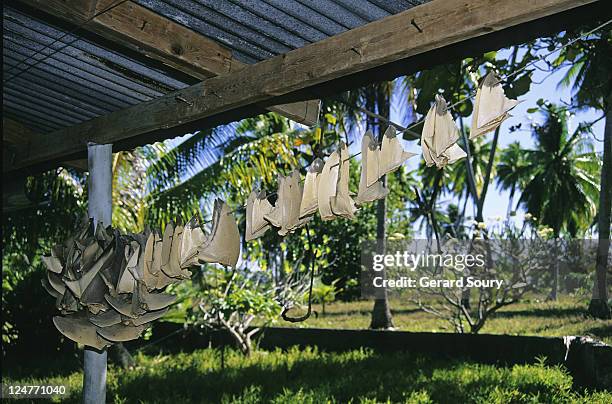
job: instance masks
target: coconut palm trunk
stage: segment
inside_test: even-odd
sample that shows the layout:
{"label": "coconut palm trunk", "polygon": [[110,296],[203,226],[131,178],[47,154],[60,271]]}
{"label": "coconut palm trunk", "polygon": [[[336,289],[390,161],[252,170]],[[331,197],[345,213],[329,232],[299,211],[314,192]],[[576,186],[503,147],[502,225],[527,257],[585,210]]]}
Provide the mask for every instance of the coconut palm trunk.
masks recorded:
{"label": "coconut palm trunk", "polygon": [[[383,289],[377,293],[372,313],[370,328],[375,329],[388,329],[394,327],[390,309],[387,290]],[[386,224],[386,207],[385,198],[377,201],[377,210],[376,214],[377,222],[376,232],[377,244],[377,254],[385,254]],[[379,114],[388,120],[390,113],[390,92],[385,91],[383,85],[371,87],[375,96],[374,100]],[[381,142],[386,126],[378,121],[378,141]],[[386,176],[381,179],[385,188],[387,184]],[[380,274],[384,279],[385,275],[384,270]]]}
{"label": "coconut palm trunk", "polygon": [[610,175],[612,171],[612,96],[610,94],[607,105],[604,138],[603,162],[601,173],[598,224],[598,231],[599,235],[597,252],[596,267],[596,279],[594,283],[594,288],[588,311],[593,316],[604,319],[611,319],[611,313],[608,301],[607,267],[608,253],[610,242],[610,231],[611,221],[612,179]]}

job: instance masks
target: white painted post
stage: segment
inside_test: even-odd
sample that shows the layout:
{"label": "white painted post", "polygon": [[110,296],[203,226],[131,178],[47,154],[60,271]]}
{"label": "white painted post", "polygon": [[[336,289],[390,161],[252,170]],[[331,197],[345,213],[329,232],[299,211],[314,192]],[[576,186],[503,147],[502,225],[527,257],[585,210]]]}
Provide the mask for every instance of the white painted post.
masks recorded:
{"label": "white painted post", "polygon": [[[93,219],[96,226],[100,220],[105,227],[111,224],[112,212],[112,145],[100,145],[88,143],[88,152],[89,181],[88,188],[88,216]],[[107,350],[99,351],[93,348],[86,347],[84,351],[83,404],[102,404],[106,402]]]}

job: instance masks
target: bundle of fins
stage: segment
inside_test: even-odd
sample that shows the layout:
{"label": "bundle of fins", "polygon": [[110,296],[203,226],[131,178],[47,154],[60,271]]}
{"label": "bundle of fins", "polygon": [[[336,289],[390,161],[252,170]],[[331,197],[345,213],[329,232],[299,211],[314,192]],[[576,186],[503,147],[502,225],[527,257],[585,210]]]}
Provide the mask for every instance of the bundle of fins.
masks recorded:
{"label": "bundle of fins", "polygon": [[163,292],[166,286],[191,278],[189,269],[202,263],[218,263],[229,266],[236,266],[240,251],[240,237],[237,225],[228,207],[223,201],[217,200],[214,207],[212,230],[207,236],[195,217],[185,225],[169,223],[163,233],[146,229],[143,233],[122,235],[117,231],[99,224],[95,228],[92,220],[83,225],[76,235],[61,245],[53,247],[50,255],[42,258],[48,269],[47,276],[42,282],[43,286],[56,300],[56,305],[62,315],[52,318],[56,328],[66,337],[81,344],[101,349],[114,343],[137,339],[150,324],[164,315],[177,296]]}
{"label": "bundle of fins", "polygon": [[364,135],[362,145],[362,169],[358,195],[354,201],[349,190],[349,154],[347,145],[341,141],[339,148],[324,161],[319,158],[315,159],[307,170],[303,186],[301,185],[299,172],[295,170],[288,176],[279,175],[277,201],[273,207],[268,201],[265,192],[252,191],[246,202],[246,229],[245,240],[250,241],[262,236],[271,226],[278,228],[278,233],[283,236],[303,226],[318,211],[323,221],[333,220],[338,217],[354,219],[357,209],[356,205],[384,198],[388,192],[381,180],[382,176],[395,170],[415,154],[404,151],[393,126],[384,133],[381,148],[369,131]]}

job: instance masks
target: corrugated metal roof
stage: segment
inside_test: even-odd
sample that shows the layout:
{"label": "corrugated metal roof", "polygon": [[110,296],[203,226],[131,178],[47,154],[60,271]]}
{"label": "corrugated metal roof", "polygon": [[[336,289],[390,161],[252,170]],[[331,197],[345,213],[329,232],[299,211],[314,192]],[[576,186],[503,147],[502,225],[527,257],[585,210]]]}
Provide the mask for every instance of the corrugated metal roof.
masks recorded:
{"label": "corrugated metal roof", "polygon": [[[189,83],[176,80],[163,71],[158,70],[117,52],[69,34],[64,30],[5,6],[3,16],[3,74],[4,115],[20,122],[31,128],[44,133],[75,124],[132,105],[155,98],[174,90],[186,87]],[[33,65],[30,69],[16,76],[19,72]]]}
{"label": "corrugated metal roof", "polygon": [[227,1],[211,0],[134,0],[139,4],[221,43],[232,50],[236,58],[246,63],[253,63],[308,44],[402,11],[426,2],[426,0],[401,0],[397,1],[379,0],[231,0]]}
{"label": "corrugated metal roof", "polygon": [[[142,58],[138,59],[116,48],[68,33],[67,29],[28,14],[24,11],[5,6],[3,12],[3,79],[4,115],[42,133],[77,124],[101,115],[158,97],[191,84],[188,78],[177,79],[169,67],[162,68]],[[194,30],[230,48],[237,59],[247,63],[254,63],[345,31],[425,2],[420,0],[219,0],[133,0],[138,4]],[[33,64],[26,72],[20,72]]]}

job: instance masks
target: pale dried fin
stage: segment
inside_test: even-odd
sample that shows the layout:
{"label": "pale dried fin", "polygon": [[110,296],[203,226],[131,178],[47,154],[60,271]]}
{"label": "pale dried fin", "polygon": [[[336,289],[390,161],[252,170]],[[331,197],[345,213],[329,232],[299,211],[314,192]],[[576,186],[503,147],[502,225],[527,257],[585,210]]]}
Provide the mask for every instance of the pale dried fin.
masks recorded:
{"label": "pale dried fin", "polygon": [[398,137],[395,129],[391,124],[385,132],[382,140],[379,164],[379,176],[381,176],[392,172],[399,168],[406,160],[416,155],[415,154],[404,150]]}
{"label": "pale dried fin", "polygon": [[97,334],[107,340],[114,342],[123,342],[133,340],[139,338],[145,328],[144,326],[136,326],[120,324],[116,324],[108,327],[102,328],[97,328]]}
{"label": "pale dried fin", "polygon": [[235,267],[237,263],[240,253],[240,233],[235,219],[232,214],[228,205],[223,200],[216,200],[213,215],[213,229],[206,245],[199,251],[198,258],[201,262],[218,263],[227,266]]}
{"label": "pale dried fin", "polygon": [[436,165],[439,169],[464,157],[465,153],[457,144],[459,137],[459,132],[451,115],[447,108],[447,104],[443,97],[436,95],[436,103],[431,107],[426,116],[421,139],[422,152],[427,166],[431,166]]}
{"label": "pale dried fin", "polygon": [[[360,205],[369,202],[385,198],[388,193],[382,182],[378,180],[379,150],[375,140],[371,131],[368,131],[363,137],[361,151],[361,173],[358,193],[355,202]],[[370,185],[368,182],[369,178],[376,178]]]}
{"label": "pale dried fin", "polygon": [[320,216],[323,221],[333,220],[336,217],[333,212],[331,206],[331,198],[335,197],[338,183],[339,168],[340,156],[339,152],[334,152],[328,157],[320,174],[317,196],[317,202]]}
{"label": "pale dried fin", "polygon": [[133,313],[132,308],[132,301],[128,302],[124,300],[124,298],[120,296],[116,297],[106,294],[105,298],[112,308],[121,314],[128,317],[135,318],[139,316],[137,314]]}
{"label": "pale dried fin", "polygon": [[348,148],[344,142],[340,142],[339,153],[340,157],[339,162],[338,181],[335,196],[331,196],[331,209],[334,215],[350,219],[355,219],[354,215],[357,209],[349,191],[349,182],[350,178],[349,167],[349,155]]}
{"label": "pale dried fin", "polygon": [[49,271],[59,274],[62,273],[63,267],[61,260],[57,257],[53,256],[42,256],[42,260],[45,265]]}
{"label": "pale dried fin", "polygon": [[266,197],[265,191],[259,192],[252,191],[247,199],[246,206],[246,223],[245,240],[247,242],[260,237],[270,228],[270,224],[264,217],[271,212],[273,208]]}
{"label": "pale dried fin", "polygon": [[108,310],[105,312],[103,312],[94,316],[89,316],[89,321],[96,326],[101,327],[107,327],[121,323],[122,317],[118,312],[114,310]]}
{"label": "pale dried fin", "polygon": [[130,319],[127,321],[136,326],[143,325],[149,323],[158,319],[164,316],[168,312],[169,308],[167,307],[160,310],[152,311],[148,312],[134,319]]}
{"label": "pale dried fin", "polygon": [[53,322],[60,333],[71,340],[83,345],[89,346],[101,350],[111,344],[98,336],[97,332],[97,327],[90,323],[85,316],[71,315],[65,317],[57,316],[53,317]]}
{"label": "pale dried fin", "polygon": [[480,85],[477,90],[472,117],[472,124],[470,132],[470,139],[476,138],[494,130],[505,120],[510,116],[509,111],[521,102],[516,100],[508,99],[505,95],[503,88],[499,80],[493,72],[489,72]]}
{"label": "pale dried fin", "polygon": [[303,187],[302,199],[300,205],[299,217],[302,218],[312,215],[318,210],[318,198],[317,196],[320,177],[324,164],[324,163],[320,158],[316,158],[308,168]]}

